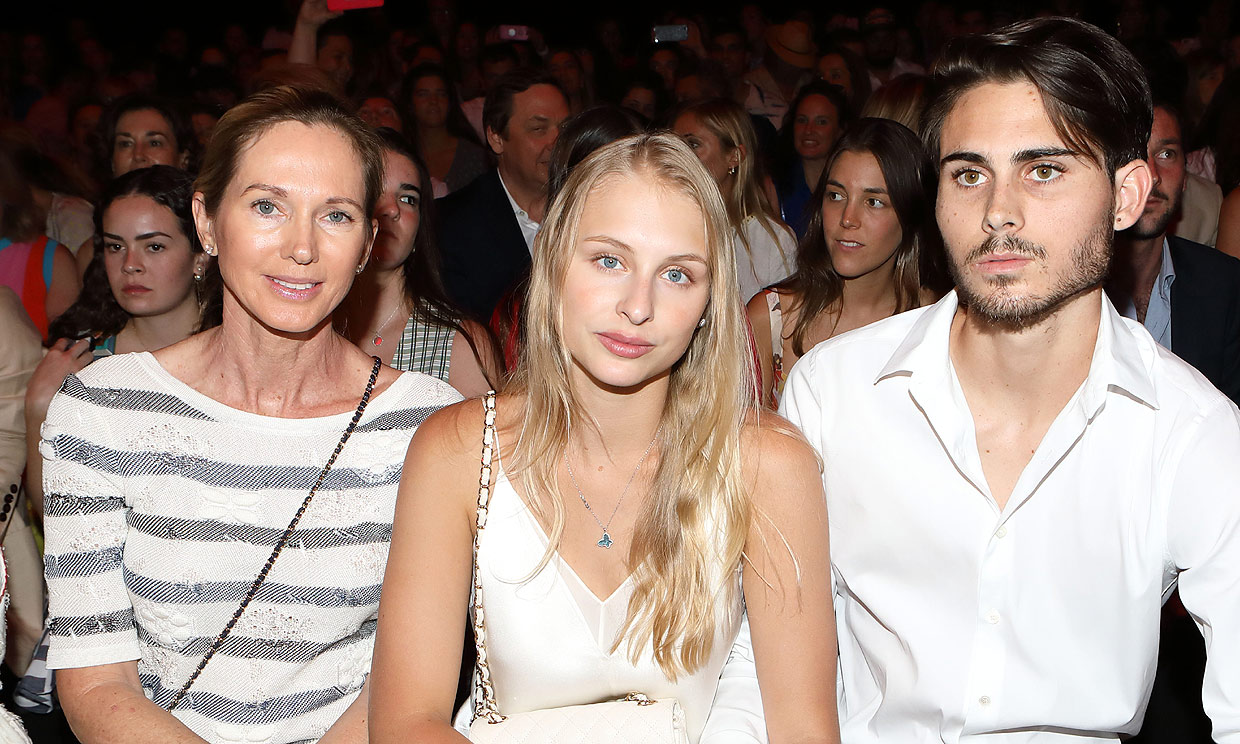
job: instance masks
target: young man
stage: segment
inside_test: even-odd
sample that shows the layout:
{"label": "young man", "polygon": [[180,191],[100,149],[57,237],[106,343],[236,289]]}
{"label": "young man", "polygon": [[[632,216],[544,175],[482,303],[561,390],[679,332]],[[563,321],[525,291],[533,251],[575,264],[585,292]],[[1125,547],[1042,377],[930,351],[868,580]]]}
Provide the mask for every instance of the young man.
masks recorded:
{"label": "young man", "polygon": [[782,408],[822,453],[829,510],[841,667],[841,723],[843,742],[1104,742],[1139,730],[1154,671],[1161,600],[1178,579],[1184,604],[1204,630],[1210,656],[1203,696],[1217,742],[1240,743],[1240,502],[1232,491],[1240,479],[1240,411],[1191,368],[1158,346],[1143,328],[1120,317],[1101,291],[1115,233],[1139,220],[1152,183],[1144,156],[1151,123],[1151,100],[1140,66],[1115,40],[1090,25],[1067,19],[1039,19],[952,43],[936,70],[924,126],[926,142],[941,170],[936,214],[959,289],[932,307],[900,315],[822,344],[796,364],[785,389]]}

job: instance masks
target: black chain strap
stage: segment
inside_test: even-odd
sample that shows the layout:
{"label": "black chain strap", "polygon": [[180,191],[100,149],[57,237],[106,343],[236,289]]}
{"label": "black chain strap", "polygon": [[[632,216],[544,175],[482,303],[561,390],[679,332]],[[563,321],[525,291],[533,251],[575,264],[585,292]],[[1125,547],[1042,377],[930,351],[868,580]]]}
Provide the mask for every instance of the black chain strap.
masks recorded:
{"label": "black chain strap", "polygon": [[360,420],[369,401],[381,367],[381,359],[373,356],[374,362],[370,377],[355,413],[344,431],[338,444],[294,516],[278,540],[272,553],[247,592],[240,605],[222,631],[213,642],[195,670],[174,697],[167,708],[170,712],[179,705],[214,655],[221,647],[265,581],[273,565],[295,530],[301,519]]}

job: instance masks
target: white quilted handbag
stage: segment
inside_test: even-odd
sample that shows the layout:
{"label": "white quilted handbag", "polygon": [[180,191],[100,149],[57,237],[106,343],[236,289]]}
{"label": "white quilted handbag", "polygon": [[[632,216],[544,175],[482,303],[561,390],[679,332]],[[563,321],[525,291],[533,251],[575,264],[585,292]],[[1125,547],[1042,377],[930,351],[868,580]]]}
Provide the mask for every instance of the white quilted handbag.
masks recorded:
{"label": "white quilted handbag", "polygon": [[507,716],[500,714],[496,702],[487,659],[481,579],[477,561],[480,536],[485,525],[490,497],[491,466],[494,438],[495,396],[492,391],[485,398],[486,417],[484,431],[475,537],[473,546],[474,570],[473,626],[477,653],[474,700],[475,706],[469,737],[471,741],[486,744],[578,744],[585,741],[594,744],[689,744],[683,709],[676,699],[652,699],[638,692],[631,692],[622,700],[538,710]]}

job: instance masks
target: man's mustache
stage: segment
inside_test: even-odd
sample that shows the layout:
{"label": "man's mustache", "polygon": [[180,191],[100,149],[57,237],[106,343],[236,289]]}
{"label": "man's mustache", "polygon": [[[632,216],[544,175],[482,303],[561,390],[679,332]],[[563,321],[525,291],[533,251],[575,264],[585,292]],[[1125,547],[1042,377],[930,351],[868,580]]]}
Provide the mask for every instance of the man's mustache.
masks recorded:
{"label": "man's mustache", "polygon": [[964,263],[969,264],[979,261],[990,255],[997,254],[1015,254],[1040,259],[1046,259],[1046,251],[1044,247],[1013,235],[990,235],[979,246],[971,251],[965,258]]}

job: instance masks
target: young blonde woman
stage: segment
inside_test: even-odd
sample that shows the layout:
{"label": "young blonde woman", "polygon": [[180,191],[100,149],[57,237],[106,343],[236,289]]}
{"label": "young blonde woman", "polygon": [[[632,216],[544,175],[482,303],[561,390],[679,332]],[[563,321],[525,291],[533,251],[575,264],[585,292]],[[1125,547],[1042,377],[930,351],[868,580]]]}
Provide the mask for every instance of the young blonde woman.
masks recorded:
{"label": "young blonde woman", "polygon": [[796,237],[780,220],[773,188],[768,195],[768,181],[758,155],[757,139],[749,115],[741,105],[726,99],[713,99],[692,104],[680,110],[674,119],[672,129],[683,137],[714,179],[723,197],[729,222],[733,230],[740,298],[745,303],[763,288],[790,276],[795,265]]}
{"label": "young blonde woman", "polygon": [[[736,741],[737,710],[748,706],[759,716],[745,724],[757,739],[837,742],[834,688],[836,647],[831,603],[826,517],[816,461],[798,434],[777,416],[758,414],[743,349],[747,344],[726,210],[707,172],[678,137],[656,134],[628,137],[602,147],[576,167],[550,209],[537,241],[526,313],[527,339],[511,388],[496,399],[494,474],[485,528],[478,533],[477,578],[485,613],[487,666],[498,710],[503,715],[624,698],[633,691],[681,702],[690,742]],[[471,401],[430,417],[409,449],[382,600],[370,695],[371,742],[461,742],[451,723],[471,581],[486,401]],[[761,704],[751,675],[746,695],[734,696],[736,679],[721,676],[741,626],[743,600],[748,612]],[[469,725],[468,703],[459,720]]]}
{"label": "young blonde woman", "polygon": [[892,120],[870,118],[860,120],[846,131],[827,160],[825,173],[808,207],[811,215],[806,236],[798,249],[797,273],[753,298],[747,308],[758,352],[763,400],[773,408],[777,406],[785,375],[795,361],[816,344],[834,336],[933,301],[933,293],[922,287],[920,265],[931,225],[933,171],[928,157],[914,132]]}

